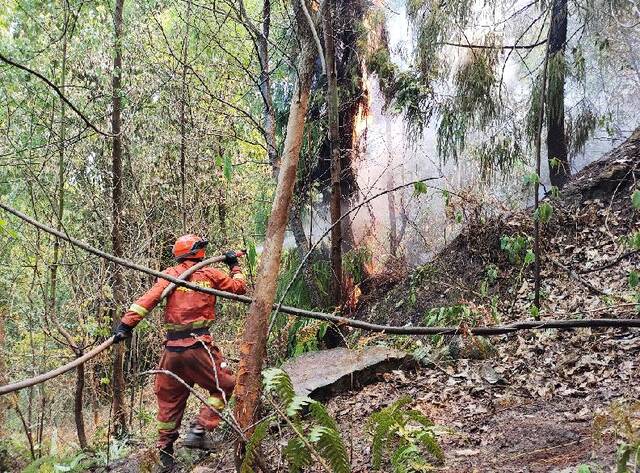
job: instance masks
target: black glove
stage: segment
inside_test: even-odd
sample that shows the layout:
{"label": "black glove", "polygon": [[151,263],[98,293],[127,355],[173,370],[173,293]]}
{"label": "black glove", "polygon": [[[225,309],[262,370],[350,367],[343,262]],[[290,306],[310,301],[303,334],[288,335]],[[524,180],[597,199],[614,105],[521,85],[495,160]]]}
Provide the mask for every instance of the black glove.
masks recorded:
{"label": "black glove", "polygon": [[235,251],[227,251],[229,252],[225,253],[225,258],[224,263],[231,269],[236,266],[238,265],[238,259]]}
{"label": "black glove", "polygon": [[118,326],[113,333],[114,339],[114,343],[118,343],[125,339],[130,338],[132,334],[133,329],[134,328],[130,326],[121,322]]}

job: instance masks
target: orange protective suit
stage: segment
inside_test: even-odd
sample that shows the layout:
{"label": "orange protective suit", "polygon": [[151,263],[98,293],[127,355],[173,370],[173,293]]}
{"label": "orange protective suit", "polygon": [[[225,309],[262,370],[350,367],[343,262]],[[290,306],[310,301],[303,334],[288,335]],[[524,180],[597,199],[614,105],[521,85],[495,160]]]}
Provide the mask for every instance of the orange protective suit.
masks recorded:
{"label": "orange protective suit", "polygon": [[[219,349],[214,345],[209,329],[215,318],[216,296],[183,287],[177,287],[167,298],[164,314],[164,326],[166,330],[165,351],[160,362],[160,369],[169,370],[181,378],[190,386],[197,384],[210,392],[208,403],[219,411],[223,408],[225,400],[231,396],[235,383],[235,377],[231,371],[221,366],[223,359]],[[161,374],[156,377],[154,389],[158,403],[158,425],[160,436],[157,446],[162,449],[173,443],[177,437],[189,393],[188,389],[170,376]],[[231,269],[230,276],[218,269],[206,267],[196,271],[187,280],[193,284],[239,294],[246,293],[246,284],[240,268],[236,266]],[[171,282],[160,278],[150,290],[133,303],[122,319],[122,323],[134,328],[159,302],[162,292]],[[220,418],[204,405],[196,422],[209,431],[218,426]],[[164,273],[177,277],[197,262],[187,260],[177,265],[166,269]]]}

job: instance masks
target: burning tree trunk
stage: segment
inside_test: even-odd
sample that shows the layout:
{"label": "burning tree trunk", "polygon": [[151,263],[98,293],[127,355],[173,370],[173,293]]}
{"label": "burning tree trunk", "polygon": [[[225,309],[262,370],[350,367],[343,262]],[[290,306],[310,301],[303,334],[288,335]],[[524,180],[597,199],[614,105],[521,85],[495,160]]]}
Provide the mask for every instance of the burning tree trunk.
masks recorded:
{"label": "burning tree trunk", "polygon": [[[123,238],[121,230],[123,204],[122,199],[122,120],[121,116],[122,68],[123,14],[124,0],[116,0],[114,16],[114,57],[112,77],[112,115],[111,119],[113,139],[112,147],[112,249],[114,256],[119,257],[124,257]],[[116,430],[119,435],[127,431],[125,404],[124,357],[124,344],[120,343],[114,346],[113,371],[113,412]],[[120,310],[124,297],[124,285],[120,266],[113,264],[112,290],[115,309],[113,313],[114,328],[120,321]]]}
{"label": "burning tree trunk", "polygon": [[399,243],[396,220],[396,208],[394,192],[390,191],[395,187],[394,177],[393,160],[392,155],[393,151],[392,136],[388,120],[386,126],[387,154],[388,158],[387,175],[387,190],[389,191],[387,195],[389,219],[389,252],[393,257],[397,256],[397,248]]}
{"label": "burning tree trunk", "polygon": [[341,157],[340,146],[338,96],[333,19],[334,14],[333,7],[334,0],[327,0],[323,20],[325,55],[327,70],[327,91],[328,121],[330,153],[331,198],[330,203],[330,212],[332,228],[331,233],[331,260],[332,282],[331,286],[332,302],[335,306],[339,306],[343,301],[342,278],[342,232],[341,225],[336,225],[341,215]]}
{"label": "burning tree trunk", "polygon": [[553,0],[549,38],[549,65],[547,103],[547,151],[551,184],[558,187],[563,187],[570,175],[570,171],[565,132],[564,93],[565,79],[565,61],[564,54],[567,35],[567,17],[568,13],[567,0]]}
{"label": "burning tree trunk", "polygon": [[[276,191],[268,224],[264,248],[256,278],[256,286],[253,303],[249,307],[248,316],[240,348],[240,360],[237,379],[235,416],[240,426],[249,434],[258,408],[261,389],[261,372],[266,351],[268,319],[275,296],[283,242],[288,220],[288,215],[296,178],[296,174],[308,106],[314,61],[317,56],[317,50],[301,12],[297,12],[297,16],[302,45],[298,63],[297,83],[291,102],[283,153]],[[243,451],[239,448],[235,459],[241,460]]]}

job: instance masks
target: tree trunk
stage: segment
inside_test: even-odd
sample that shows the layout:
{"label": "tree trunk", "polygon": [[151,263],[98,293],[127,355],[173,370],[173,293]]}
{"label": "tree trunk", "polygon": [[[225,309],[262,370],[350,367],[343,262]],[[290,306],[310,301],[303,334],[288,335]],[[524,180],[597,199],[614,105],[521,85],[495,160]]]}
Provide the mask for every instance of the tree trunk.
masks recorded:
{"label": "tree trunk", "polygon": [[181,190],[182,228],[185,234],[187,230],[187,226],[186,181],[186,126],[185,119],[187,95],[187,89],[186,85],[189,37],[190,27],[191,1],[187,1],[186,24],[186,30],[182,48],[182,73],[180,107],[180,170]]}
{"label": "tree trunk", "polygon": [[[394,192],[388,192],[387,197],[388,202],[389,224],[389,252],[393,257],[397,256],[398,236],[396,218],[396,209]],[[387,190],[389,191],[395,187],[394,177],[393,160],[392,156],[393,150],[393,139],[389,123],[387,121],[385,133],[387,144]]]}
{"label": "tree trunk", "polygon": [[[301,31],[302,48],[299,57],[297,82],[291,102],[283,153],[276,191],[268,224],[264,246],[256,279],[256,288],[254,294],[254,300],[249,309],[240,349],[240,362],[237,376],[235,416],[241,428],[246,429],[247,435],[251,434],[251,427],[258,409],[261,389],[261,372],[266,351],[268,320],[275,297],[278,274],[284,237],[288,220],[288,215],[296,179],[296,174],[308,106],[314,61],[317,56],[317,51],[305,24],[298,11],[298,25]],[[241,462],[244,449],[238,448],[235,459]]]}
{"label": "tree trunk", "polygon": [[567,0],[553,0],[549,38],[549,66],[547,102],[547,152],[549,164],[549,171],[551,184],[560,188],[564,186],[570,175],[570,171],[565,131],[565,111],[564,104],[565,90],[565,45],[567,37],[567,19],[568,13]]}
{"label": "tree trunk", "polygon": [[[112,152],[112,250],[115,257],[124,257],[123,238],[121,230],[123,201],[122,203],[122,122],[121,111],[123,16],[124,0],[116,0],[114,16],[114,57],[112,83],[112,132],[113,136]],[[127,430],[127,421],[125,403],[124,355],[124,343],[114,345],[113,372],[113,410],[115,430],[117,435],[123,435]],[[123,278],[120,265],[113,264],[112,290],[115,307],[113,314],[113,322],[114,328],[120,321],[120,313],[124,298],[124,289]]]}
{"label": "tree trunk", "polygon": [[[7,384],[8,380],[6,376],[6,365],[4,357],[5,349],[5,332],[4,328],[5,320],[5,312],[4,307],[0,306],[0,386]],[[0,397],[0,438],[4,438],[4,431],[6,419],[6,413],[9,407],[7,401],[4,397],[9,397],[8,396]]]}
{"label": "tree trunk", "polygon": [[[48,317],[53,323],[77,356],[82,354],[70,333],[59,323],[57,313],[57,292],[58,270],[60,255],[60,240],[55,237],[53,248],[53,259],[50,270],[50,285],[48,309]],[[63,224],[65,195],[64,191],[65,177],[65,151],[66,125],[66,104],[60,99],[60,132],[58,152],[58,194],[56,214],[56,230],[61,231]],[[76,431],[80,447],[85,450],[88,446],[82,412],[84,377],[84,370],[78,369],[74,403],[75,409]],[[62,46],[62,56],[60,88],[64,91],[66,83],[66,75],[68,36],[64,34]],[[68,20],[68,11],[65,7],[65,25]]]}
{"label": "tree trunk", "polygon": [[264,0],[262,12],[262,34],[257,36],[257,52],[261,67],[259,87],[264,104],[264,108],[263,117],[268,157],[273,169],[274,176],[277,176],[279,168],[279,161],[277,151],[275,130],[276,124],[275,111],[271,91],[270,70],[268,48],[268,40],[270,32],[270,0]]}
{"label": "tree trunk", "polygon": [[76,383],[74,401],[74,416],[76,427],[77,435],[80,446],[83,450],[88,447],[83,412],[83,396],[85,381],[85,374],[84,365],[82,364],[76,368]]}
{"label": "tree trunk", "polygon": [[330,215],[332,227],[331,234],[331,270],[332,274],[331,289],[332,302],[334,306],[340,306],[343,300],[342,267],[342,232],[341,225],[334,225],[341,217],[341,155],[340,148],[338,96],[333,19],[334,13],[333,0],[326,0],[327,5],[324,10],[323,21],[325,56],[325,60],[327,68],[327,91],[328,121],[330,152],[330,170],[331,186]]}

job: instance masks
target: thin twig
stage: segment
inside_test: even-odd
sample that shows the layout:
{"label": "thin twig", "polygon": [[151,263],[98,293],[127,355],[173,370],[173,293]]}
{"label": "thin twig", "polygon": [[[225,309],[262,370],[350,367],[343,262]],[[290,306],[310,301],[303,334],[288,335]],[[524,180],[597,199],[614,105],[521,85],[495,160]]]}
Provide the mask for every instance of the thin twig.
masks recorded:
{"label": "thin twig", "polygon": [[306,5],[306,0],[300,0],[300,3],[309,27],[310,29],[316,45],[320,59],[322,71],[322,74],[325,75],[327,70],[323,48],[312,18],[310,14]]}
{"label": "thin twig", "polygon": [[37,77],[47,84],[51,88],[52,88],[65,104],[67,104],[83,121],[86,125],[97,133],[106,137],[114,137],[116,135],[102,131],[95,126],[61,91],[58,86],[57,86],[47,78],[38,72],[14,61],[1,54],[0,53],[0,58],[3,62]]}

